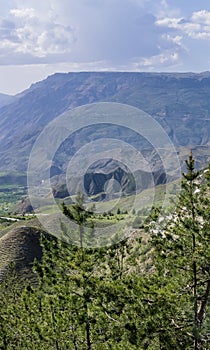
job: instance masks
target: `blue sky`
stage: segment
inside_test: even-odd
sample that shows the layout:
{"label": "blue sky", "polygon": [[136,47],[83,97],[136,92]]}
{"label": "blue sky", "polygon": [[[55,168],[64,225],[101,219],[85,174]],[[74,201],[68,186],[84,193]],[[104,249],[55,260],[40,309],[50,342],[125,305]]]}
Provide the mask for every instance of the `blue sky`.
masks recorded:
{"label": "blue sky", "polygon": [[18,93],[28,87],[34,82],[38,81],[55,72],[82,71],[149,71],[153,72],[174,71],[190,71],[199,72],[209,70],[210,64],[210,3],[205,0],[199,1],[195,0],[67,0],[0,0],[0,92],[12,94]]}

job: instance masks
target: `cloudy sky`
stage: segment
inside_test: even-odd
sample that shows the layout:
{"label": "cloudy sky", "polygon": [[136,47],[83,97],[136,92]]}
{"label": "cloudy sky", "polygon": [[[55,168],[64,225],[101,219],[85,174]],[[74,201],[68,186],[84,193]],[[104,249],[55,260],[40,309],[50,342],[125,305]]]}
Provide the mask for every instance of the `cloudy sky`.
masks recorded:
{"label": "cloudy sky", "polygon": [[15,94],[29,87],[32,83],[43,79],[47,76],[56,72],[80,71],[84,70],[93,71],[105,71],[109,70],[128,71],[193,71],[198,72],[210,70],[210,0],[65,0],[0,0],[0,92],[4,93]]}

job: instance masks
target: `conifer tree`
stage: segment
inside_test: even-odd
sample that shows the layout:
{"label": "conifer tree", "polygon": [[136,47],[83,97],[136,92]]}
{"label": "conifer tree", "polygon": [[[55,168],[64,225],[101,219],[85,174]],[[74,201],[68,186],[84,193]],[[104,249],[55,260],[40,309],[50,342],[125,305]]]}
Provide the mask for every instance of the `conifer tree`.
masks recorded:
{"label": "conifer tree", "polygon": [[185,347],[189,346],[195,350],[205,349],[209,349],[210,345],[206,345],[210,342],[206,328],[206,323],[209,316],[209,311],[208,307],[210,290],[210,236],[209,211],[210,209],[209,190],[206,182],[210,172],[206,172],[206,176],[205,180],[195,168],[192,152],[186,162],[186,171],[183,175],[182,189],[180,195],[176,211],[170,216],[163,221],[155,223],[153,227],[152,243],[157,282],[161,283],[160,287],[164,297],[170,296],[172,305],[174,305],[174,314],[169,313],[168,318],[175,338],[180,339],[180,336]]}

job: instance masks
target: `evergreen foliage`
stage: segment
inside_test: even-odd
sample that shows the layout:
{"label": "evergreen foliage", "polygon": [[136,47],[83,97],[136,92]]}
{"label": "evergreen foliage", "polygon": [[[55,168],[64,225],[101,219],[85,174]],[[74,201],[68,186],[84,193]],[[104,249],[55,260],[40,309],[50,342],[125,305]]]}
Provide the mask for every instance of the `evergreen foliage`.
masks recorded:
{"label": "evergreen foliage", "polygon": [[183,349],[206,350],[210,349],[210,199],[210,169],[205,170],[205,177],[195,170],[192,153],[186,163],[186,172],[183,176],[182,190],[180,194],[176,211],[163,217],[158,208],[153,208],[144,228],[149,238],[143,243],[139,232],[136,236],[100,249],[84,248],[84,228],[93,213],[85,209],[82,196],[78,195],[76,204],[69,207],[63,205],[64,214],[79,225],[80,246],[69,245],[65,240],[47,239],[42,236],[41,243],[43,251],[42,262],[34,262],[34,270],[37,276],[37,284],[26,283],[17,279],[14,267],[8,273],[8,278],[0,285],[0,349],[62,350],[66,349],[79,350],[135,350],[158,350]]}

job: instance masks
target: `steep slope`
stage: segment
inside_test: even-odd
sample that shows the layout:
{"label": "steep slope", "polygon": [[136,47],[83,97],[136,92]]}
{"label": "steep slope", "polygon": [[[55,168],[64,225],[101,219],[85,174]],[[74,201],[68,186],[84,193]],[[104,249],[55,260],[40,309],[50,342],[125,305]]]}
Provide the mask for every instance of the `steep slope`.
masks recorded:
{"label": "steep slope", "polygon": [[[42,255],[42,249],[40,245],[40,236],[43,232],[39,227],[34,227],[20,226],[10,230],[4,235],[0,239],[0,280],[4,277],[7,270],[12,262],[15,263],[15,268],[18,274],[22,276],[32,276],[32,270],[34,259],[40,260]],[[46,236],[49,237],[49,235]]]}
{"label": "steep slope", "polygon": [[15,96],[14,96],[3,94],[0,93],[0,108],[13,102],[16,98]]}
{"label": "steep slope", "polygon": [[28,156],[34,141],[42,128],[57,116],[69,109],[85,104],[102,101],[116,102],[133,105],[149,113],[163,125],[177,147],[193,147],[202,146],[202,156],[205,162],[209,160],[210,124],[210,73],[195,74],[191,73],[180,74],[142,73],[131,73],[109,72],[93,73],[84,72],[81,73],[56,74],[39,83],[32,85],[30,89],[23,92],[16,101],[0,109],[0,169],[26,171]]}

